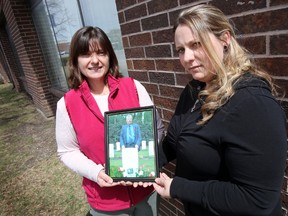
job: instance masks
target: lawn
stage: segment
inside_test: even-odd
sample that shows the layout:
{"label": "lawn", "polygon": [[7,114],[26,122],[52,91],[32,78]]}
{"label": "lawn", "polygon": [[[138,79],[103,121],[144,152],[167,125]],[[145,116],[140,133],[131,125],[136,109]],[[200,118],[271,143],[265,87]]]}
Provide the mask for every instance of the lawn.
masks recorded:
{"label": "lawn", "polygon": [[81,186],[81,177],[77,175],[64,166],[57,157],[55,138],[55,118],[47,119],[37,110],[28,96],[22,93],[16,93],[10,84],[2,84],[0,87],[0,170],[1,173],[0,178],[1,185],[0,190],[0,216],[27,215],[71,215],[75,216],[86,215],[88,208],[83,190]]}
{"label": "lawn", "polygon": [[[155,166],[155,157],[153,156],[149,156],[149,152],[148,149],[144,149],[146,150],[141,150],[138,152],[139,164],[138,170],[142,172],[142,176],[136,175],[136,177],[149,177],[151,173],[156,173]],[[119,177],[123,177],[123,171],[125,170],[122,170],[123,166],[122,161],[122,156],[121,151],[115,151],[115,156],[112,158],[110,158],[110,176]]]}

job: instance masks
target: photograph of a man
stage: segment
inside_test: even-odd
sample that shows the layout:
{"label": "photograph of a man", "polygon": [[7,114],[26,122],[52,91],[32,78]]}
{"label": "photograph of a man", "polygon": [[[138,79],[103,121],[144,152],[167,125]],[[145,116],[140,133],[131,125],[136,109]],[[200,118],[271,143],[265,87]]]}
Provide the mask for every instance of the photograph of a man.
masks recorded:
{"label": "photograph of a man", "polygon": [[141,131],[139,125],[135,123],[133,123],[133,116],[130,114],[129,113],[126,117],[126,124],[122,126],[120,134],[120,145],[122,149],[125,148],[137,148],[138,150],[140,149],[141,139],[142,139],[141,135]]}
{"label": "photograph of a man", "polygon": [[105,113],[105,136],[106,152],[107,158],[105,170],[115,181],[124,180],[133,181],[152,180],[159,175],[157,156],[158,158],[157,149],[157,134],[155,118],[155,109],[154,105],[149,107],[144,107],[132,109],[111,111]]}

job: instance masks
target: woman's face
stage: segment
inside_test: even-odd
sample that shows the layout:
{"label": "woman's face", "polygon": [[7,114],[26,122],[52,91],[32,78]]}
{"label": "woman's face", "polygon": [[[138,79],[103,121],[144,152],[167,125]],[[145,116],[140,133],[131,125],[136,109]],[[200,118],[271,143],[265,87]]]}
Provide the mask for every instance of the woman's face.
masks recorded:
{"label": "woman's face", "polygon": [[[180,62],[187,72],[191,74],[194,80],[198,80],[207,84],[211,81],[216,73],[212,66],[208,57],[202,47],[199,41],[195,37],[190,28],[186,25],[180,25],[176,28],[175,35],[175,43],[176,49],[179,55]],[[208,34],[211,40],[213,47],[220,59],[223,59],[223,54],[224,48],[223,42],[218,39],[211,33]]]}
{"label": "woman's face", "polygon": [[109,57],[108,53],[104,53],[100,46],[95,50],[83,55],[79,55],[78,60],[78,66],[82,74],[89,80],[95,79],[99,79],[104,80],[104,78],[109,69]]}

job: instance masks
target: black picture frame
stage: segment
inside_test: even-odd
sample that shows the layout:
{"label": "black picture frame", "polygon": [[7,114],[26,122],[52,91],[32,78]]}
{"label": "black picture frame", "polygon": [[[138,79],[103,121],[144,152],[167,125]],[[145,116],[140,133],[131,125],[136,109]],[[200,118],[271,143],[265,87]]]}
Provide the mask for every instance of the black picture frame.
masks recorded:
{"label": "black picture frame", "polygon": [[[146,182],[154,181],[156,177],[159,177],[158,145],[157,133],[156,114],[155,106],[148,106],[137,108],[109,111],[104,113],[105,121],[105,151],[106,157],[105,172],[115,181]],[[129,135],[126,118],[130,118],[133,117],[133,129],[128,129],[133,131],[133,136]],[[141,144],[136,146],[136,143],[139,143],[139,129],[141,136]],[[128,142],[128,137],[133,137],[132,141]],[[126,147],[122,146],[126,145]]]}

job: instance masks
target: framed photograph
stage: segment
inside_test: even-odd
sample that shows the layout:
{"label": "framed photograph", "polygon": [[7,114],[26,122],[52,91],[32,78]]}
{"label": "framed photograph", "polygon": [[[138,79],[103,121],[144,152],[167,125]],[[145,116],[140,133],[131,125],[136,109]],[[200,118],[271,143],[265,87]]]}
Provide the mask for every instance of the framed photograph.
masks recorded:
{"label": "framed photograph", "polygon": [[105,172],[115,181],[122,181],[120,180],[135,182],[155,181],[153,180],[159,176],[158,157],[157,132],[155,108],[154,106],[148,106],[139,108],[121,110],[105,112],[105,145],[106,157]]}

